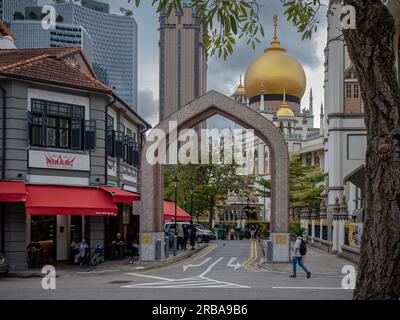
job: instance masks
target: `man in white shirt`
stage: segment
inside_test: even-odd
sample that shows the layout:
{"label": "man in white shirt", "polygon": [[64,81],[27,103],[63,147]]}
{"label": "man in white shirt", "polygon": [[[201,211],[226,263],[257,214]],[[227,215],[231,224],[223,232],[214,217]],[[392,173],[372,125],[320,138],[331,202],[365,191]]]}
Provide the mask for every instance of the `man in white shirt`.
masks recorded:
{"label": "man in white shirt", "polygon": [[297,238],[294,245],[293,265],[293,274],[289,277],[292,278],[296,278],[297,264],[298,263],[301,268],[306,272],[307,276],[307,278],[311,278],[311,273],[306,267],[303,263],[303,256],[300,251],[301,245],[304,240],[303,241],[302,235],[300,232],[296,232]]}

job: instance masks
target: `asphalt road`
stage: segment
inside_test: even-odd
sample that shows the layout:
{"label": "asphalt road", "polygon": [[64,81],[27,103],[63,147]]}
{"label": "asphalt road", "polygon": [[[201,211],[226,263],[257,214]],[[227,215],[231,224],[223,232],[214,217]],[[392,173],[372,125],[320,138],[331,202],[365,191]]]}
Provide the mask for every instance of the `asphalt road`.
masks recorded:
{"label": "asphalt road", "polygon": [[307,280],[304,273],[298,271],[298,279],[289,279],[287,272],[270,271],[257,267],[256,262],[259,252],[258,243],[245,240],[236,241],[216,241],[207,248],[193,256],[185,260],[163,268],[144,271],[124,268],[98,273],[72,273],[56,278],[56,290],[44,290],[41,285],[42,279],[34,278],[23,279],[19,278],[0,278],[0,299],[131,299],[162,300],[166,299],[179,300],[203,300],[290,299],[351,299],[353,291],[341,289],[342,276],[339,269],[337,274],[318,274]]}

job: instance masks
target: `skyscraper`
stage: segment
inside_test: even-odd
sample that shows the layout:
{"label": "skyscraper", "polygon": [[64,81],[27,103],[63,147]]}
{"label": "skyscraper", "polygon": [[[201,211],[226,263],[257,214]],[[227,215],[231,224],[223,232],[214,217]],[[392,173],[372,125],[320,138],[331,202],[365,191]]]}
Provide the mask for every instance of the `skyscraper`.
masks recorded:
{"label": "skyscraper", "polygon": [[[113,88],[116,93],[120,97],[135,110],[137,110],[137,50],[137,24],[134,17],[111,14],[108,4],[90,0],[81,1],[81,4],[69,3],[55,4],[49,0],[49,4],[53,4],[60,24],[75,30],[57,30],[57,35],[49,32],[38,31],[37,35],[32,33],[41,24],[36,20],[26,20],[32,18],[28,10],[38,11],[31,7],[36,5],[38,1],[28,0],[17,1],[13,0],[1,0],[3,9],[4,21],[10,25],[10,30],[16,33],[17,47],[24,48],[46,46],[81,46],[86,54],[90,55],[85,51],[92,48],[91,58],[94,70],[101,81]],[[14,11],[18,11],[24,14],[24,20],[13,21]],[[82,43],[77,43],[77,39],[74,35],[79,32],[78,27],[81,31]],[[32,41],[36,37],[41,37],[40,41]],[[14,5],[15,1],[19,3],[18,7]],[[68,37],[75,40],[68,42]],[[32,28],[28,25],[32,23]]]}
{"label": "skyscraper", "polygon": [[202,40],[203,36],[203,31],[199,22],[199,18],[194,7],[191,5],[191,1],[183,1],[183,12],[172,12],[168,17],[166,12],[160,13],[160,42],[159,42],[160,54],[160,120],[165,118],[178,109],[206,92],[207,54]]}

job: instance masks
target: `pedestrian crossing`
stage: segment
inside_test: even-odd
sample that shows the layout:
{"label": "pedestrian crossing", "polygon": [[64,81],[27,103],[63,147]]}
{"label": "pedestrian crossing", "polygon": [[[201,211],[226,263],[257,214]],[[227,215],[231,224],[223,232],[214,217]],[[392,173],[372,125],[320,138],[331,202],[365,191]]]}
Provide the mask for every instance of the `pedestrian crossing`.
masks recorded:
{"label": "pedestrian crossing", "polygon": [[[165,280],[146,283],[133,284],[129,285],[122,286],[122,288],[158,288],[251,288],[248,286],[216,280],[203,276],[197,276],[195,277],[186,278],[180,279],[172,279],[156,277],[153,278],[159,279],[163,279]],[[136,274],[129,274],[131,275],[140,276],[142,275]]]}

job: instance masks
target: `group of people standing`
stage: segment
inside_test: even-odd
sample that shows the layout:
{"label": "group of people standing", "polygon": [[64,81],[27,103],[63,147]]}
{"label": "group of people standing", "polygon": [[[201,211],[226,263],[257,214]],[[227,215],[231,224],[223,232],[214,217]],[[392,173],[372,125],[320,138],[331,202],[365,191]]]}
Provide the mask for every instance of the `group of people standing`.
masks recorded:
{"label": "group of people standing", "polygon": [[[187,250],[187,242],[190,241],[191,250],[195,250],[196,232],[196,227],[191,220],[189,225],[183,224],[177,224],[176,228],[177,244],[177,249],[180,250]],[[173,233],[173,231],[169,230],[168,229],[167,234],[170,240],[170,244],[172,244],[173,238],[172,239]]]}

